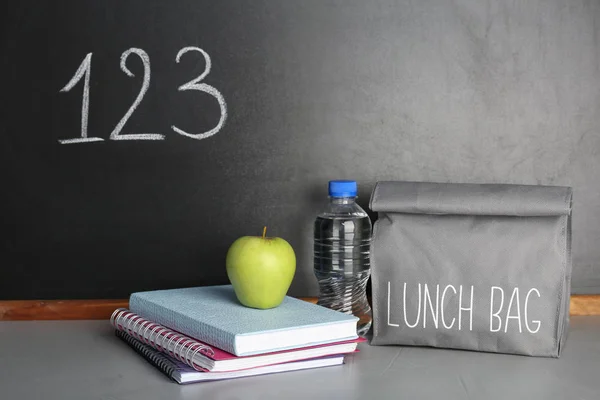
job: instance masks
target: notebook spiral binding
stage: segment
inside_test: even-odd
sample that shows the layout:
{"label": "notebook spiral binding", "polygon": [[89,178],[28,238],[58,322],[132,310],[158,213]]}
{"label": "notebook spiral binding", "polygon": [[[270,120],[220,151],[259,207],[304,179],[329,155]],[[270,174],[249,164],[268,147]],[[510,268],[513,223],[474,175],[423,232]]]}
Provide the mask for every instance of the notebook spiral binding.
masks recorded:
{"label": "notebook spiral binding", "polygon": [[126,341],[134,350],[160,369],[163,372],[172,379],[174,373],[181,368],[177,365],[175,361],[171,360],[166,356],[149,350],[145,345],[123,331],[116,331],[116,335],[121,339]]}
{"label": "notebook spiral binding", "polygon": [[208,346],[177,332],[143,318],[138,315],[123,308],[119,308],[112,313],[110,320],[111,325],[116,329],[124,332],[132,336],[141,342],[146,344],[188,365],[198,371],[206,371],[206,369],[201,367],[193,362],[195,356],[199,353],[212,357],[214,353],[213,349]]}

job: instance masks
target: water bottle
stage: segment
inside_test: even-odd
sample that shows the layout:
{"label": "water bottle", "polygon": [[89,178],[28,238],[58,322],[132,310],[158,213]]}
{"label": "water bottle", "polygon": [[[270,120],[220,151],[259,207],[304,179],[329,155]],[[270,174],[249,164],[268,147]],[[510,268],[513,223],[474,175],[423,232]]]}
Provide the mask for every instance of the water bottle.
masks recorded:
{"label": "water bottle", "polygon": [[314,272],[318,281],[320,293],[317,304],[358,317],[357,331],[358,335],[366,335],[372,323],[371,309],[366,298],[366,287],[370,274],[370,260],[371,222],[366,212],[356,203],[357,191],[357,185],[355,181],[329,181],[329,201],[324,211],[319,214],[314,223]]}

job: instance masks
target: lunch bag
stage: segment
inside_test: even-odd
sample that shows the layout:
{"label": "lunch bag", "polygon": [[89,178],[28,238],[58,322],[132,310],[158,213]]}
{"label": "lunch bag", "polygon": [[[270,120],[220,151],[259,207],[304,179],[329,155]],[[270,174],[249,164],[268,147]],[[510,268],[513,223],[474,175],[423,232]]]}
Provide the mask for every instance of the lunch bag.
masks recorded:
{"label": "lunch bag", "polygon": [[371,196],[370,208],[379,214],[374,226],[371,253],[372,261],[373,345],[416,345],[535,356],[558,357],[566,339],[569,321],[571,261],[571,223],[572,189],[567,187],[489,184],[467,184],[404,182],[378,182]]}

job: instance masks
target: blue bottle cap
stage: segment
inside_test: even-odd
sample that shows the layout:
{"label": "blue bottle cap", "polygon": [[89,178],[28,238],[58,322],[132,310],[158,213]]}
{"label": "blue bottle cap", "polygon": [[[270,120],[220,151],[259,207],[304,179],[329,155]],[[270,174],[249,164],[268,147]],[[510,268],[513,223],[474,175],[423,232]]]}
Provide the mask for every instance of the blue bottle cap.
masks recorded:
{"label": "blue bottle cap", "polygon": [[329,182],[329,196],[337,198],[346,197],[357,197],[357,185],[356,181],[348,180],[333,180]]}

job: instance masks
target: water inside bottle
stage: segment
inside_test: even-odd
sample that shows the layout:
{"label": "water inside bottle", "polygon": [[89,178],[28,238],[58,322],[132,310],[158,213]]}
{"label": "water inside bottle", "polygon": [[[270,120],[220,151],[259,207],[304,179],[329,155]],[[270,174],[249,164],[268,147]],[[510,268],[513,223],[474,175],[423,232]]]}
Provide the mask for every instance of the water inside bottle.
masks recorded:
{"label": "water inside bottle", "polygon": [[372,321],[371,310],[367,300],[365,290],[370,273],[370,258],[371,224],[369,217],[363,212],[341,217],[337,216],[322,215],[316,218],[314,228],[314,271],[320,286],[319,304],[329,308],[357,316],[359,320],[357,327],[358,334],[363,335],[368,332]]}

